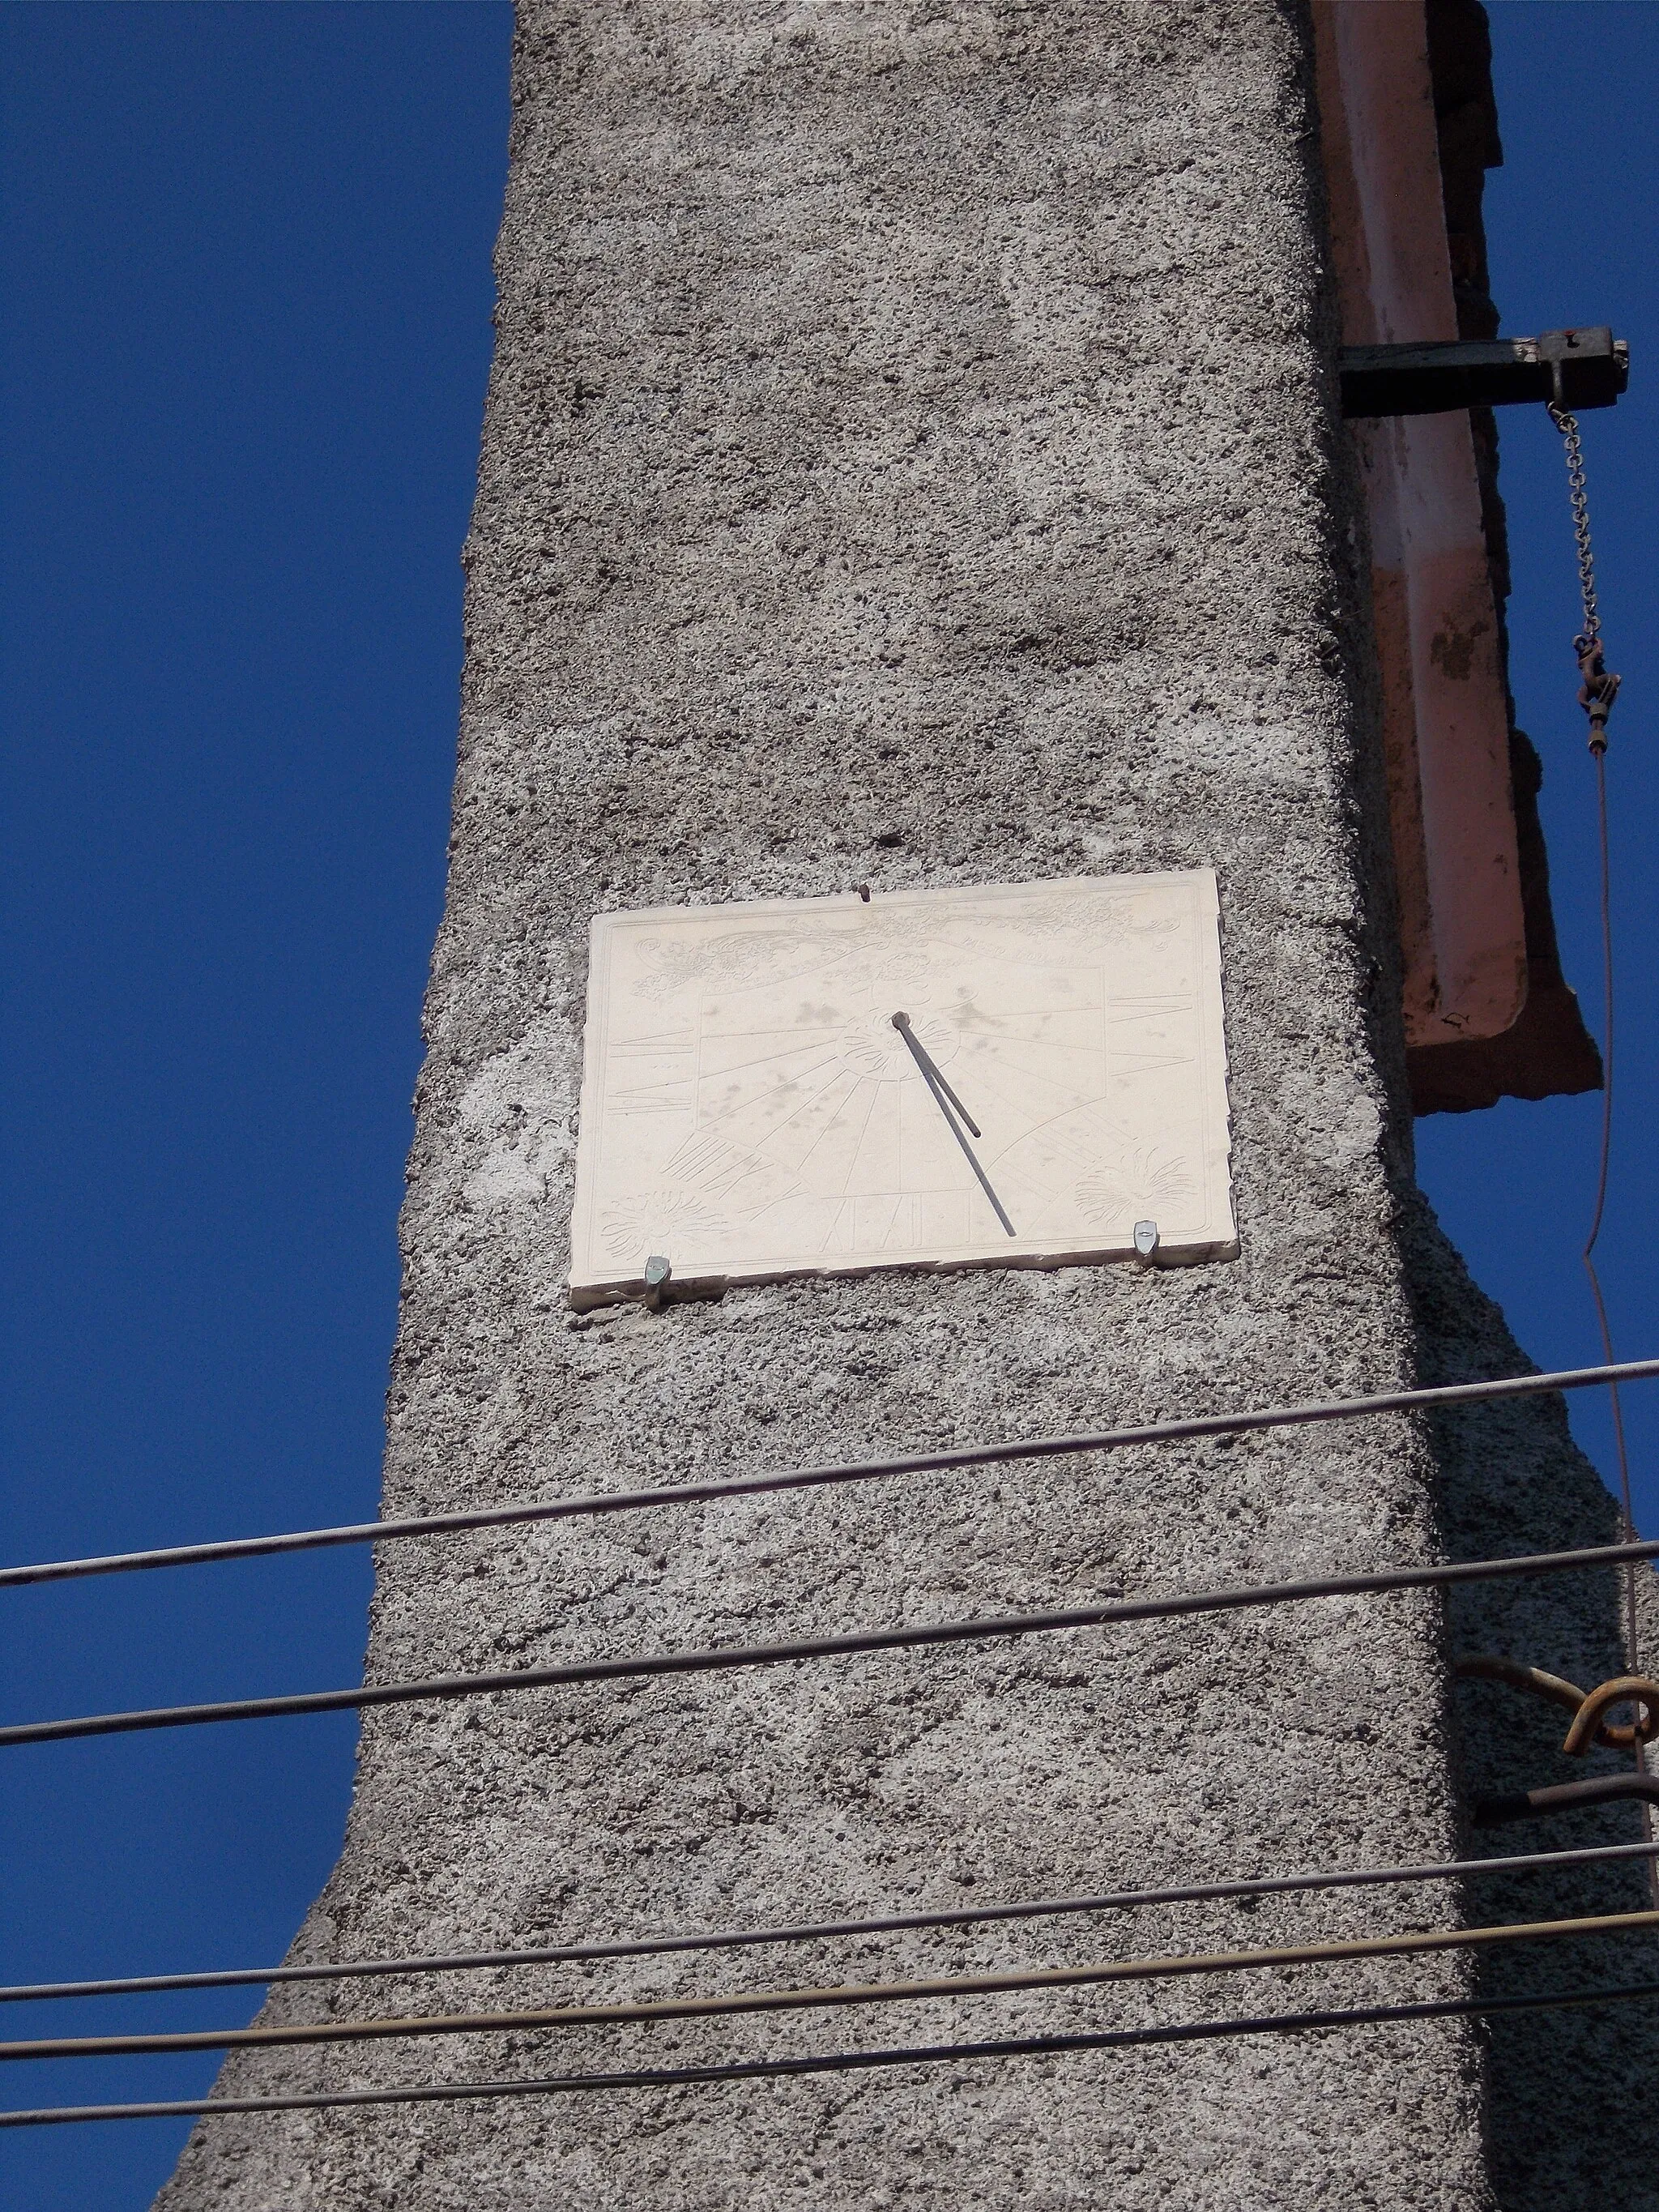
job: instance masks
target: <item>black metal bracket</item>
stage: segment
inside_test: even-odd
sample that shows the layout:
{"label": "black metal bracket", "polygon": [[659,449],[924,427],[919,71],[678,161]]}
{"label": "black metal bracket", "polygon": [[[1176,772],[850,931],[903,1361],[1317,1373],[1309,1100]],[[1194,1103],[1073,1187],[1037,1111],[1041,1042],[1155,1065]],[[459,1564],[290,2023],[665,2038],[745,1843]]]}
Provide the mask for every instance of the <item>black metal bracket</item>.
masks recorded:
{"label": "black metal bracket", "polygon": [[1595,326],[1547,332],[1538,337],[1344,348],[1340,356],[1342,412],[1348,418],[1425,414],[1483,406],[1551,402],[1574,413],[1613,404],[1628,385],[1629,349],[1607,326]]}

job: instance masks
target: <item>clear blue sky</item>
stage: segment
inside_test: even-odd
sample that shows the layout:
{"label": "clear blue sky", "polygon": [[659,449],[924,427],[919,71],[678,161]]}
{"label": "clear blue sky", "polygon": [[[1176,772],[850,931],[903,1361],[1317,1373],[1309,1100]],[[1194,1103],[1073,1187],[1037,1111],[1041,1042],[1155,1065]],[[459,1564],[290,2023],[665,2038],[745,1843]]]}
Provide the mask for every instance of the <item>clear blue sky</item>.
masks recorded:
{"label": "clear blue sky", "polygon": [[[427,957],[440,911],[460,655],[459,569],[489,349],[490,253],[505,168],[508,11],[505,6],[17,6],[0,11],[4,53],[6,1028],[9,1185],[3,1558],[14,1560],[372,1516],[377,1496],[384,1380],[398,1298],[395,1227]],[[1494,11],[1507,163],[1488,192],[1496,288],[1510,331],[1610,319],[1636,351],[1632,394],[1586,425],[1608,635],[1626,687],[1613,726],[1622,998],[1621,1109],[1606,1273],[1623,1349],[1659,1351],[1653,1124],[1659,1108],[1654,629],[1659,333],[1650,270],[1659,9],[1503,0]],[[348,1717],[141,1736],[4,1755],[3,1979],[261,1963],[279,1957],[335,1857],[348,1796],[354,1727]],[[3,1595],[4,1711],[11,1718],[348,1682],[361,1666],[368,1565],[348,1554]],[[1590,1361],[1597,1347],[1577,1256],[1591,1190],[1597,1102],[1518,1105],[1420,1126],[1423,1175],[1449,1227],[1543,1364]],[[1547,768],[1545,804],[1566,963],[1599,1027],[1589,781],[1568,644],[1577,616],[1558,443],[1540,413],[1505,416],[1504,478],[1515,541],[1515,688]],[[182,2123],[0,2136],[0,2200],[29,2212],[139,2212],[172,2165]],[[210,2060],[7,2069],[5,2104],[193,2093],[215,2070]],[[78,2029],[244,2019],[250,1998],[76,2007]],[[1659,1394],[1630,1393],[1641,1512],[1659,1527]],[[9,2008],[8,2033],[47,2032],[69,2008]],[[1605,1468],[1605,1416],[1581,1401],[1574,1419]]]}

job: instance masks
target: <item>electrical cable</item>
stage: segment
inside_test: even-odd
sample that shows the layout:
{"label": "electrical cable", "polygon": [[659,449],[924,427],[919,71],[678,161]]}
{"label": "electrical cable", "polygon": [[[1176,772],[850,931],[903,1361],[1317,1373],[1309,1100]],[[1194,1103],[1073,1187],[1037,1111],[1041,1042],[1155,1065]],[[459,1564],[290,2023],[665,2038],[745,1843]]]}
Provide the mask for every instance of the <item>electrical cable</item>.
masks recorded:
{"label": "electrical cable", "polygon": [[[1600,860],[1600,908],[1603,950],[1604,993],[1603,1093],[1596,1188],[1590,1228],[1580,1256],[1589,1279],[1607,1365],[1615,1364],[1610,1322],[1594,1255],[1604,1219],[1609,1173],[1613,1096],[1614,1042],[1614,991],[1610,886],[1610,865],[1604,748],[1593,749],[1596,781]],[[1632,1493],[1626,1440],[1617,1380],[1608,1382],[1625,1537],[1635,1538]],[[1630,1674],[1642,1671],[1637,1625],[1635,1571],[1633,1565],[1627,1572],[1626,1657]]]}
{"label": "electrical cable", "polygon": [[209,2118],[217,2115],[330,2109],[700,2085],[934,2063],[1049,2056],[1260,2035],[1316,2033],[1364,2026],[1584,2007],[1659,1996],[1659,1981],[1623,1986],[1297,2012],[1127,2029],[1077,2032],[964,2043],[859,2050],[717,2063],[469,2082],[456,2081],[261,2096],[215,2098],[0,2111],[0,2128],[161,2118]]}
{"label": "electrical cable", "polygon": [[[1600,911],[1603,951],[1604,998],[1603,1098],[1596,1192],[1590,1229],[1580,1256],[1590,1285],[1607,1363],[1614,1362],[1610,1322],[1594,1255],[1603,1222],[1609,1174],[1613,1098],[1614,1047],[1614,971],[1610,888],[1610,850],[1607,799],[1605,745],[1591,743],[1595,765],[1599,841]],[[1624,1537],[1628,1540],[1635,1537],[1632,1489],[1623,1413],[1616,1380],[1609,1389]],[[1625,1574],[1626,1649],[1627,1668],[1633,1677],[1642,1672],[1636,1566],[1632,1561]],[[1642,1813],[1646,1839],[1653,1841],[1656,1828],[1652,1805],[1644,1802]],[[1638,1740],[1633,1750],[1636,1768],[1644,1778],[1650,1773],[1644,1746]],[[1650,1887],[1656,1905],[1659,1905],[1659,1868],[1650,1866]],[[1594,585],[1586,583],[1586,616],[1595,617]],[[1599,644],[1599,619],[1596,616],[1595,635]]]}
{"label": "electrical cable", "polygon": [[886,1459],[574,1497],[0,1568],[0,1588],[170,1567],[220,1563],[246,1559],[684,1504],[921,1473],[998,1466],[1018,1461],[1068,1455],[1528,1396],[1659,1376],[1659,1358],[1577,1370],[1391,1392],[1354,1399],[1310,1401],[1288,1407],[1174,1419],[1108,1431],[940,1449]]}
{"label": "electrical cable", "polygon": [[1468,1874],[1543,1871],[1653,1857],[1659,1844],[1643,1843],[1414,1865],[1254,1878],[777,1926],[621,1939],[538,1948],[422,1955],[390,1959],[0,1986],[0,2002],[30,2002],[243,1986],[260,1986],[581,1962],[942,1929],[1193,1902],[1252,1899],[1267,1895],[1460,1878]]}
{"label": "electrical cable", "polygon": [[1460,1929],[1421,1931],[1233,1952],[1173,1955],[872,1984],[848,1984],[483,2012],[282,2024],[223,2029],[0,2041],[0,2062],[167,2055],[184,2052],[324,2045],[431,2036],[507,2032],[542,2032],[569,2027],[711,2018],[1130,1983],[1485,1948],[1511,1942],[1659,1932],[1659,1910]]}
{"label": "electrical cable", "polygon": [[[1594,1255],[1603,1225],[1608,1186],[1614,1097],[1615,991],[1606,766],[1608,721],[1622,679],[1607,669],[1579,426],[1574,415],[1561,404],[1558,369],[1557,398],[1548,412],[1564,439],[1583,626],[1572,642],[1582,679],[1578,699],[1589,719],[1589,745],[1595,775],[1599,906],[1604,1000],[1603,1081],[1597,1176],[1590,1224],[1580,1256],[1592,1294],[1606,1363],[1614,1364],[1613,1339]],[[1636,1534],[1627,1443],[1617,1381],[1610,1379],[1609,1389],[1624,1538],[1632,1541]],[[1642,1674],[1636,1566],[1632,1562],[1625,1572],[1626,1665],[1632,1677]],[[1644,1803],[1644,1834],[1650,1842],[1656,1834],[1652,1808]],[[1638,1774],[1649,1774],[1644,1752],[1639,1741],[1633,1751]],[[1650,1869],[1654,1902],[1659,1905],[1659,1869]]]}
{"label": "electrical cable", "polygon": [[719,1647],[567,1662],[560,1665],[118,1712],[0,1727],[0,1748],[169,1728],[290,1717],[596,1682],[729,1670],[864,1653],[1004,1638],[1155,1619],[1182,1617],[1337,1596],[1440,1587],[1480,1580],[1586,1570],[1659,1556],[1659,1540],[1644,1543],[1364,1572],[1135,1600],[1115,1599],[1085,1606],[1029,1613],[863,1631],[761,1645]]}

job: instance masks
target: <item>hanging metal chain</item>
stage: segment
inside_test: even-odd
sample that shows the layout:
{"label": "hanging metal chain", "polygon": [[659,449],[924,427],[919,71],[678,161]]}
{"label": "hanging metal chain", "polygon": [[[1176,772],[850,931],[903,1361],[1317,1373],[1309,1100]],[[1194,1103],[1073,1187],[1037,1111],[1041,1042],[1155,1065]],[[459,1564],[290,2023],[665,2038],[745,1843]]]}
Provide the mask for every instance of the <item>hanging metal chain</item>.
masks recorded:
{"label": "hanging metal chain", "polygon": [[1589,719],[1589,748],[1599,757],[1606,752],[1607,724],[1622,679],[1606,669],[1589,517],[1586,483],[1578,423],[1572,413],[1553,403],[1548,410],[1565,442],[1571,502],[1584,623],[1573,645],[1582,678],[1579,702]]}

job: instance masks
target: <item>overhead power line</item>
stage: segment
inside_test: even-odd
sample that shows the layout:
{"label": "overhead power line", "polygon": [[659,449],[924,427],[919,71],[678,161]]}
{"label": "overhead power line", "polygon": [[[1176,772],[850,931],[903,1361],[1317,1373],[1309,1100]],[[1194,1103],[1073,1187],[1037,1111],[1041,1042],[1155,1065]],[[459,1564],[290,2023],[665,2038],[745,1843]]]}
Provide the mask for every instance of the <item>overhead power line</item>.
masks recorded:
{"label": "overhead power line", "polygon": [[994,1466],[1024,1459],[1042,1459],[1522,1397],[1659,1376],[1659,1358],[1544,1374],[1395,1392],[1226,1414],[1199,1416],[1101,1431],[956,1447],[865,1462],[609,1492],[0,1568],[0,1588],[116,1573],[212,1563],[670,1506],[921,1473]]}
{"label": "overhead power line", "polygon": [[1476,1949],[1517,1942],[1659,1932],[1659,1911],[1649,1911],[1484,1927],[1423,1931],[1241,1951],[1174,1955],[872,1984],[851,1984],[459,2014],[292,2023],[216,2030],[0,2041],[0,2061],[87,2058],[343,2044],[440,2035],[548,2031],[569,2027],[739,2015],[1127,1983]]}
{"label": "overhead power line", "polygon": [[1659,1980],[1635,1984],[1510,1996],[1433,2000],[1402,2004],[1314,2010],[1124,2029],[1075,2032],[1012,2039],[849,2051],[718,2063],[478,2081],[455,2081],[261,2096],[205,2098],[0,2112],[0,2129],[95,2121],[247,2114],[681,2087],[925,2064],[1051,2056],[1261,2035],[1304,2033],[1366,2026],[1595,2006],[1659,1996]]}
{"label": "overhead power line", "polygon": [[766,1927],[620,1939],[526,1949],[465,1952],[399,1958],[0,1986],[0,2003],[520,1967],[780,1944],[998,1923],[1193,1902],[1251,1899],[1274,1894],[1457,1879],[1468,1875],[1566,1869],[1595,1864],[1652,1858],[1659,1844],[1641,1843],[1417,1865],[1298,1874]]}
{"label": "overhead power line", "polygon": [[1144,1599],[1102,1601],[1092,1605],[1028,1613],[862,1631],[761,1645],[719,1647],[567,1662],[560,1665],[158,1708],[16,1724],[0,1729],[0,1748],[174,1727],[291,1717],[612,1680],[722,1671],[864,1653],[1004,1638],[1143,1620],[1215,1613],[1336,1596],[1446,1586],[1471,1581],[1585,1570],[1659,1556],[1659,1540],[1642,1543],[1332,1576]]}

